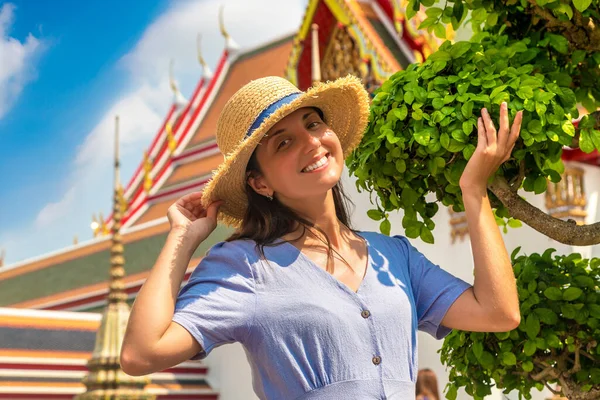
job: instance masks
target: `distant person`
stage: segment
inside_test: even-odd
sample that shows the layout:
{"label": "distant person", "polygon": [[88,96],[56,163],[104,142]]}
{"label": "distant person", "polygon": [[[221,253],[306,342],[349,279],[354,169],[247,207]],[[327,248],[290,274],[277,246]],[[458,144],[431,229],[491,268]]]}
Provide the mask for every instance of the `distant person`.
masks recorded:
{"label": "distant person", "polygon": [[427,368],[419,370],[416,383],[416,400],[440,400],[437,378],[435,373],[430,369]]}
{"label": "distant person", "polygon": [[[204,359],[215,347],[236,342],[243,344],[251,366],[255,393],[261,399],[413,399],[415,394],[416,344],[417,328],[441,340],[451,329],[506,332],[517,327],[520,321],[518,297],[512,266],[488,199],[487,181],[510,156],[520,130],[521,114],[517,114],[511,131],[506,103],[502,104],[498,132],[485,108],[478,124],[479,143],[459,179],[469,227],[476,279],[473,287],[429,261],[403,236],[392,236],[352,229],[340,183],[345,158],[359,145],[369,117],[369,95],[358,78],[349,76],[302,91],[280,76],[254,80],[235,93],[225,106],[217,123],[216,140],[225,159],[202,192],[190,193],[172,204],[167,214],[171,227],[166,243],[134,303],[122,347],[121,366],[129,375],[144,375],[170,368],[190,359]],[[185,287],[179,290],[193,253],[217,226],[217,219],[237,229],[228,240],[214,245],[194,270]],[[415,159],[415,174],[426,169]]]}

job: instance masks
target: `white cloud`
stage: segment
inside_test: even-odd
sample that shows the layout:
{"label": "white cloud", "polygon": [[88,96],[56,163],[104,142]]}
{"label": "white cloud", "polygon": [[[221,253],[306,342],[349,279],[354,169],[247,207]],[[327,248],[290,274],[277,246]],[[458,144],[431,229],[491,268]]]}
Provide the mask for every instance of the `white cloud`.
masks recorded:
{"label": "white cloud", "polygon": [[64,196],[59,202],[46,204],[43,209],[39,212],[35,221],[36,228],[43,228],[56,221],[67,216],[68,210],[72,205],[74,198],[75,191],[74,188],[70,188]]}
{"label": "white cloud", "polygon": [[[186,2],[176,2],[147,28],[134,48],[119,61],[118,65],[129,77],[129,86],[125,88],[114,88],[116,99],[81,143],[73,163],[72,173],[61,186],[69,189],[62,198],[45,206],[38,216],[36,226],[10,235],[13,246],[7,246],[7,260],[16,260],[37,255],[31,250],[47,252],[69,245],[75,233],[83,240],[92,236],[89,227],[92,213],[105,209],[105,215],[109,213],[113,181],[112,163],[115,114],[120,116],[121,165],[123,185],[127,183],[143,156],[143,150],[148,147],[168,110],[173,98],[168,85],[168,72],[170,60],[175,59],[174,71],[182,92],[187,96],[191,94],[201,75],[201,70],[196,57],[196,35],[201,32],[203,55],[213,70],[225,44],[218,27],[219,5],[224,4],[224,17],[227,31],[242,48],[253,47],[298,29],[304,12],[306,0],[197,0]],[[47,230],[38,229],[41,225],[52,228]]]}
{"label": "white cloud", "polygon": [[33,64],[35,59],[40,53],[43,48],[43,43],[30,33],[23,43],[9,35],[9,31],[14,20],[14,14],[15,6],[10,3],[6,3],[0,6],[0,119],[6,114],[21,92],[24,86],[30,81],[35,78],[36,74]]}

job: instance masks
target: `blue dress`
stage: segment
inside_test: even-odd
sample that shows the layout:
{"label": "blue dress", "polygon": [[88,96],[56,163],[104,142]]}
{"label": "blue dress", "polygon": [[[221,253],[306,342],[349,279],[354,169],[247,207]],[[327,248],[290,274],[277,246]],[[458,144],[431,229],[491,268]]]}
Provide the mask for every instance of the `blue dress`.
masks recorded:
{"label": "blue dress", "polygon": [[414,399],[417,371],[417,328],[440,339],[451,331],[440,324],[449,307],[470,285],[434,265],[402,236],[389,237],[375,232],[359,232],[367,242],[368,266],[364,279],[356,292],[318,266],[291,244],[284,242],[277,246],[264,248],[266,259],[261,259],[253,241],[241,240],[216,244],[199,264],[178,296],[173,321],[186,328],[204,349],[193,359],[203,359],[214,348],[227,343],[238,342],[243,345],[252,370],[253,388],[259,399]]}

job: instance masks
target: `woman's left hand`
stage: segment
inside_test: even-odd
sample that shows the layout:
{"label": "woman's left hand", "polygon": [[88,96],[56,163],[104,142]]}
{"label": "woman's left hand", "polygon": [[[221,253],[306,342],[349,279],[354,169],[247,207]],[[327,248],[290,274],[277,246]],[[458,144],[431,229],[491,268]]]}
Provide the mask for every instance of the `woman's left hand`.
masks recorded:
{"label": "woman's left hand", "polygon": [[498,133],[494,125],[486,108],[482,109],[482,117],[478,118],[478,143],[475,151],[466,166],[460,180],[460,185],[463,190],[471,188],[484,189],[487,187],[487,181],[510,156],[513,148],[520,132],[522,117],[522,110],[517,113],[512,125],[509,130],[509,122],[507,105],[504,101],[500,108],[500,127]]}

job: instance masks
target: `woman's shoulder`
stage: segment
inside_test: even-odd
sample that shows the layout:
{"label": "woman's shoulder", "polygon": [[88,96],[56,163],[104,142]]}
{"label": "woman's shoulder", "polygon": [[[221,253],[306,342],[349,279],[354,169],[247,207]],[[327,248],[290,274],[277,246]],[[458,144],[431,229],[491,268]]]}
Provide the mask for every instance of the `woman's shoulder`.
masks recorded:
{"label": "woman's shoulder", "polygon": [[253,240],[238,239],[240,240],[224,241],[216,243],[209,248],[200,262],[200,266],[208,267],[214,265],[221,265],[227,268],[238,269],[247,269],[258,261],[259,257],[256,250],[256,244]]}

